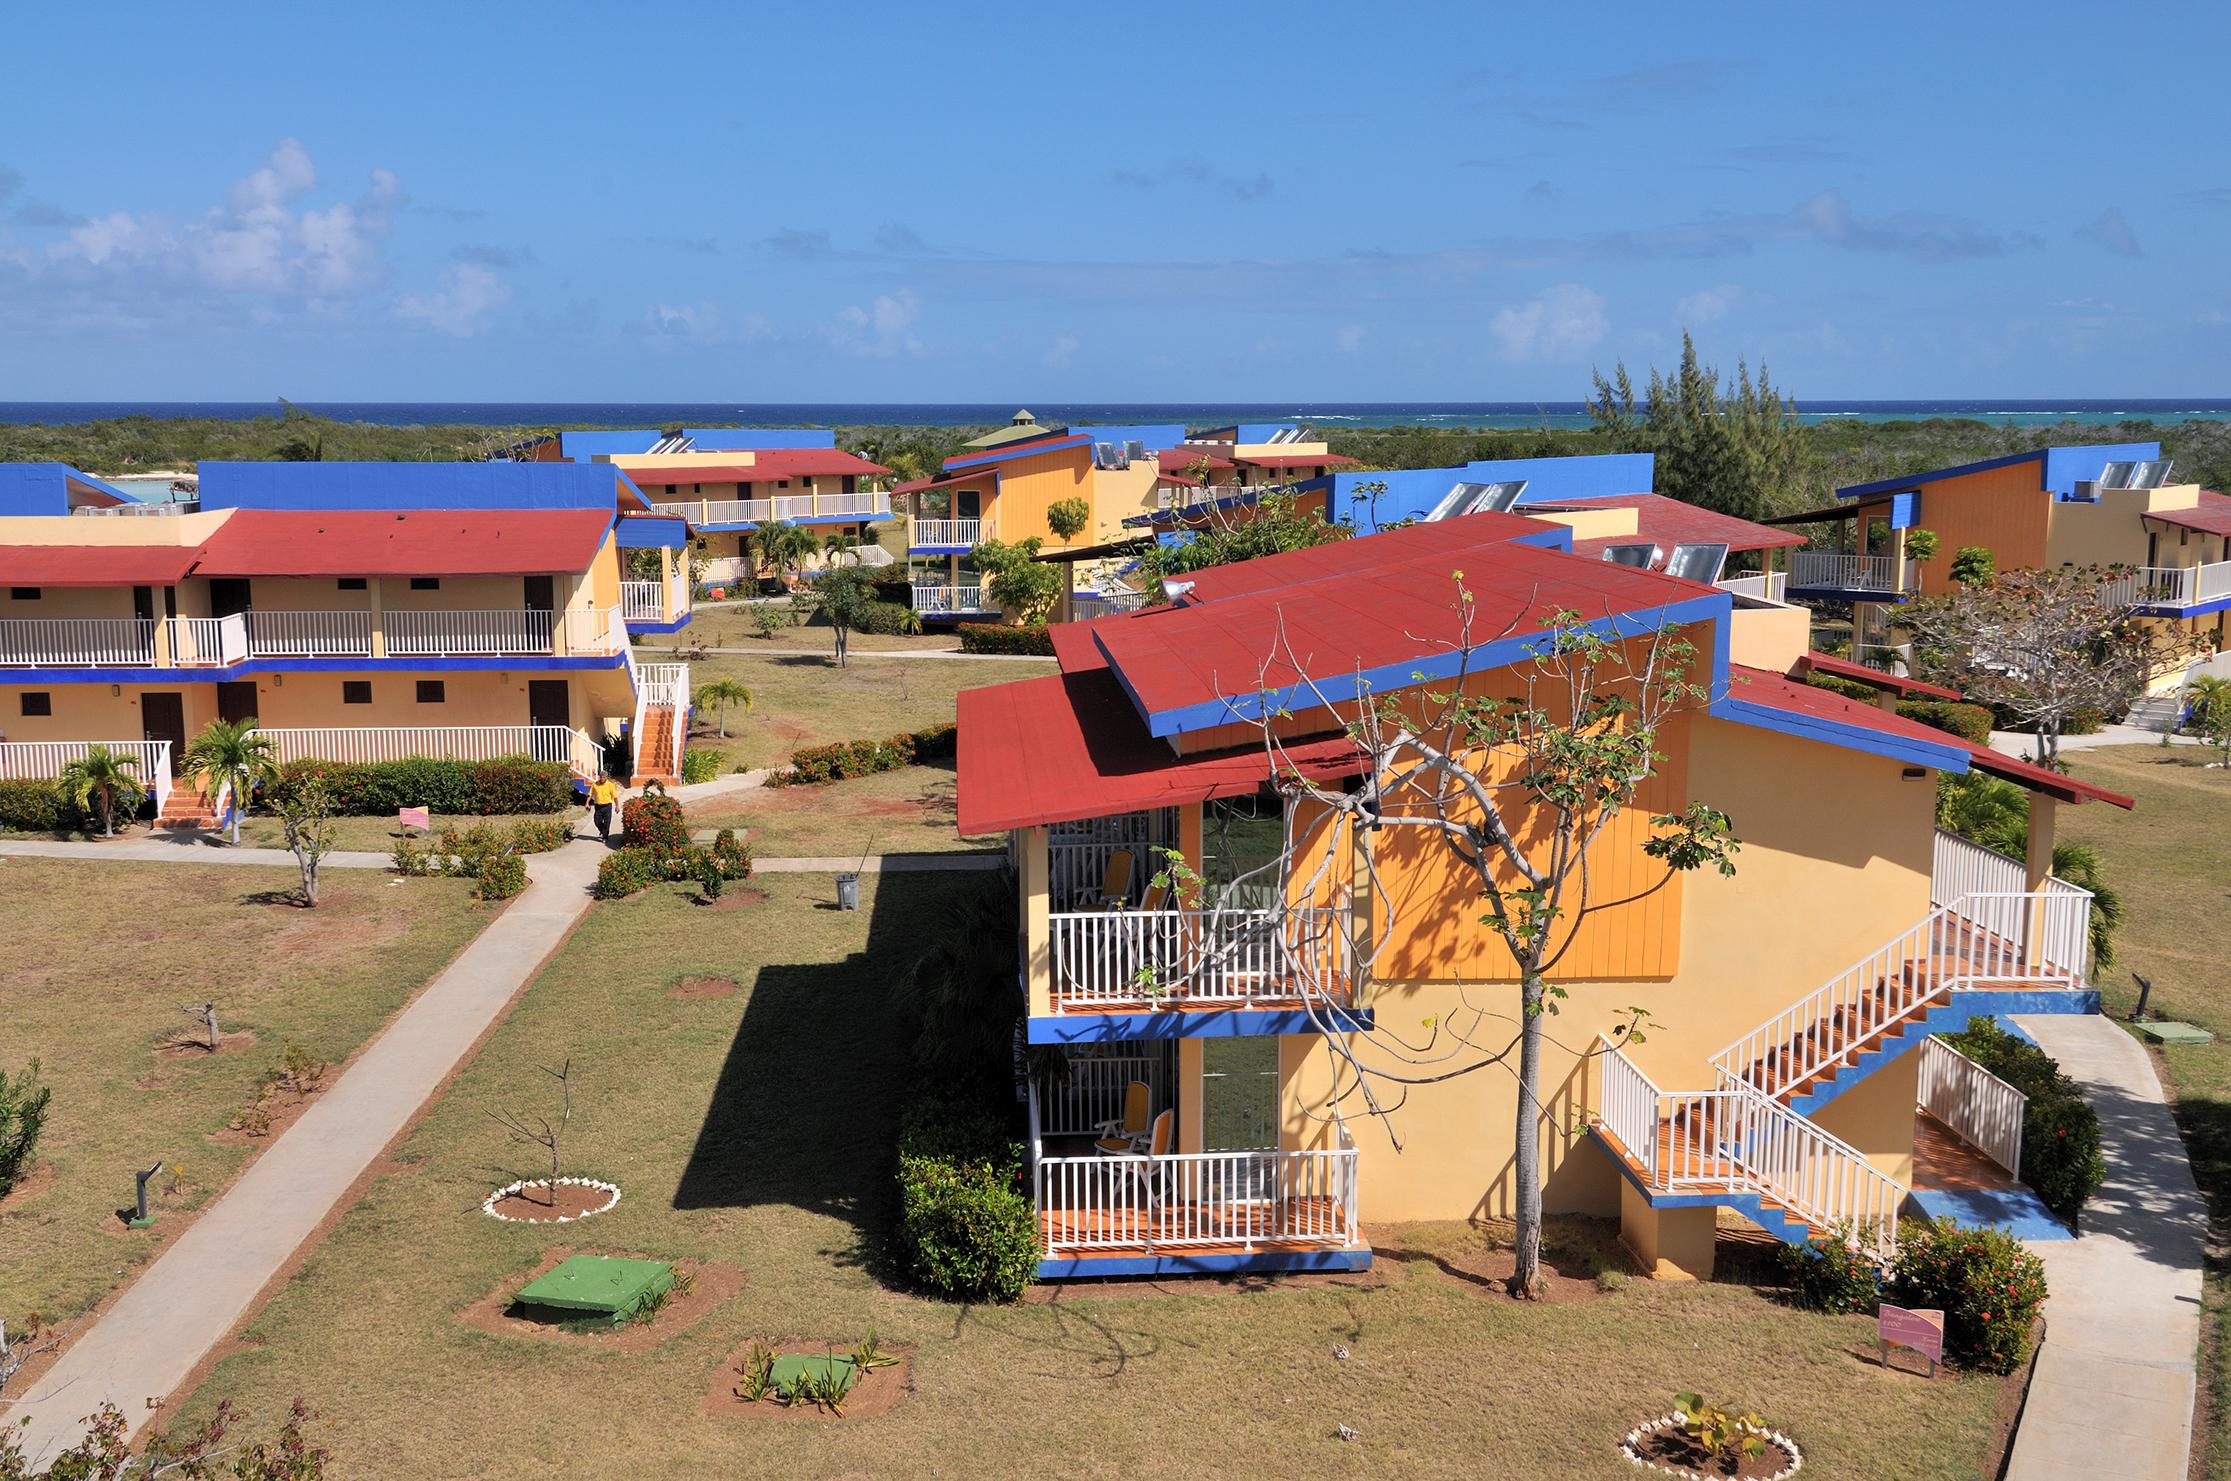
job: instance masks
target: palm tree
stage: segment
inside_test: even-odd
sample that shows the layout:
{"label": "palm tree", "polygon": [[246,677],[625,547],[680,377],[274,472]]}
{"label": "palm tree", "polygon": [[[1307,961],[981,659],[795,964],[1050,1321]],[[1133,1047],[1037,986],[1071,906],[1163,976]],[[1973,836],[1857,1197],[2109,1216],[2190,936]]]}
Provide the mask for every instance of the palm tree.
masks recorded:
{"label": "palm tree", "polygon": [[811,532],[795,524],[771,521],[755,528],[748,537],[758,565],[761,569],[772,568],[778,575],[818,548],[818,542]]}
{"label": "palm tree", "polygon": [[236,846],[239,841],[239,824],[257,784],[275,777],[278,763],[274,741],[257,731],[254,717],[235,722],[213,720],[188,745],[181,762],[183,773],[202,777],[211,789],[211,799],[229,787],[234,801],[228,839]]}
{"label": "palm tree", "polygon": [[2187,729],[2208,741],[2218,749],[2220,762],[2231,763],[2231,680],[2216,676],[2202,676],[2194,679],[2189,688]]}
{"label": "palm tree", "polygon": [[76,808],[93,810],[101,821],[103,837],[114,837],[114,817],[119,804],[135,810],[146,795],[146,788],[137,775],[139,759],[130,753],[113,751],[99,743],[91,743],[84,756],[65,763],[57,783],[62,793]]}
{"label": "palm tree", "polygon": [[731,706],[739,707],[748,713],[754,704],[751,690],[735,679],[720,678],[699,686],[694,692],[697,701],[712,708],[717,715],[720,737],[726,739],[725,716]]}

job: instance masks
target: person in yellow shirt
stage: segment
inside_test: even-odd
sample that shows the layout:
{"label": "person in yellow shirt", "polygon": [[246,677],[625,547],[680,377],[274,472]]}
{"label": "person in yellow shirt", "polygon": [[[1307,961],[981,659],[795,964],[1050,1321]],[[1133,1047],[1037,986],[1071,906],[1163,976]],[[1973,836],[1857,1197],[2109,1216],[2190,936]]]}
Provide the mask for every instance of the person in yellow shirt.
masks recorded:
{"label": "person in yellow shirt", "polygon": [[609,847],[614,806],[618,798],[619,788],[612,778],[601,769],[588,792],[586,802],[601,840]]}

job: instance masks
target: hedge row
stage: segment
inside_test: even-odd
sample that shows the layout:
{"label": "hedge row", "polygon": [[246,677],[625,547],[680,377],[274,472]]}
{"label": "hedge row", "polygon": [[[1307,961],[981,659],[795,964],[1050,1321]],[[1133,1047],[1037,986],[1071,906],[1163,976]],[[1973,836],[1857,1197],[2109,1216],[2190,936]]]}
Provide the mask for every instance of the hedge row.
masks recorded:
{"label": "hedge row", "polygon": [[857,777],[895,769],[926,760],[950,759],[956,752],[957,726],[947,723],[912,732],[903,732],[882,740],[855,740],[799,749],[792,754],[790,766],[769,777],[769,785],[814,784]]}
{"label": "hedge row", "polygon": [[1906,700],[1896,704],[1896,713],[1901,716],[1979,744],[1987,744],[1993,725],[1993,714],[1987,707],[1962,702],[1923,700]]}
{"label": "hedge row", "polygon": [[973,653],[1006,654],[1052,657],[1054,652],[1046,624],[1042,623],[1024,626],[987,623],[962,623],[958,629],[961,651]]}
{"label": "hedge row", "polygon": [[2084,1203],[2106,1176],[2097,1116],[2075,1083],[2040,1047],[2004,1030],[1988,1017],[1976,1016],[1963,1033],[1944,1036],[1953,1047],[2029,1097],[2024,1117],[2020,1174],[2050,1209],[2074,1227]]}
{"label": "hedge row", "polygon": [[1861,703],[1874,704],[1880,697],[1880,690],[1863,682],[1821,672],[1807,672],[1803,677],[1806,684]]}
{"label": "hedge row", "polygon": [[932,1099],[914,1103],[903,1119],[898,1142],[899,1248],[908,1272],[926,1288],[963,1300],[1015,1301],[1034,1277],[1041,1244],[1033,1202],[1023,1188],[1023,1149],[988,1110]]}
{"label": "hedge row", "polygon": [[0,832],[57,833],[87,830],[98,826],[92,816],[65,798],[53,781],[35,779],[0,780]]}
{"label": "hedge row", "polygon": [[283,765],[273,789],[281,797],[310,776],[321,777],[336,814],[367,816],[390,814],[401,808],[425,806],[435,813],[451,815],[501,815],[557,812],[577,805],[571,768],[562,763],[537,761],[521,755],[478,762],[423,758],[371,763],[338,763],[310,760]]}
{"label": "hedge row", "polygon": [[1883,1299],[1909,1308],[1942,1310],[1946,1318],[1946,1357],[1959,1365],[1994,1373],[2012,1372],[2027,1357],[2031,1338],[2047,1289],[2042,1262],[2011,1235],[1995,1228],[1961,1229],[1950,1221],[1908,1220],[1900,1224],[1887,1283],[1841,1239],[1842,1229],[1803,1248],[1783,1247],[1782,1256],[1795,1305],[1826,1312],[1872,1314]]}

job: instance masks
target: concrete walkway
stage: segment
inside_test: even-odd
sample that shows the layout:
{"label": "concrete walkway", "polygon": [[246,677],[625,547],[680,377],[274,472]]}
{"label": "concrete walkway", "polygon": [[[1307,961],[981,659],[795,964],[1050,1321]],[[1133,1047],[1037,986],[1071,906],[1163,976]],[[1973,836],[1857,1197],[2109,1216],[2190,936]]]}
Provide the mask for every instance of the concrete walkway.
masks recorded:
{"label": "concrete walkway", "polygon": [[[2162,742],[2162,731],[2129,724],[2113,723],[2105,725],[2097,732],[2085,735],[2064,735],[2059,742],[2061,752],[2068,753],[2101,747],[2144,745],[2159,747]],[[2034,733],[1993,730],[1988,743],[1996,751],[2019,759],[2034,757],[2038,747]],[[2198,737],[2180,734],[2170,736],[2170,745],[2196,745],[2205,743]]]}
{"label": "concrete walkway", "polygon": [[2047,1330],[2006,1473],[2011,1481],[2094,1481],[2110,1476],[2138,1481],[2180,1481],[2187,1475],[2195,1394],[2206,1211],[2162,1088],[2144,1048],[2115,1022],[2101,1016],[2031,1015],[2014,1020],[2081,1085],[2099,1117],[2109,1175],[2081,1215],[2078,1238],[2032,1245],[2048,1273]]}
{"label": "concrete walkway", "polygon": [[62,1354],[57,1364],[12,1407],[0,1406],[8,1420],[30,1418],[23,1448],[38,1463],[83,1434],[81,1419],[106,1399],[134,1429],[151,1415],[147,1400],[169,1395],[250,1310],[296,1252],[460,1063],[591,904],[588,889],[603,851],[591,843],[577,843],[528,860],[529,886],[364,1050],[356,1061]]}

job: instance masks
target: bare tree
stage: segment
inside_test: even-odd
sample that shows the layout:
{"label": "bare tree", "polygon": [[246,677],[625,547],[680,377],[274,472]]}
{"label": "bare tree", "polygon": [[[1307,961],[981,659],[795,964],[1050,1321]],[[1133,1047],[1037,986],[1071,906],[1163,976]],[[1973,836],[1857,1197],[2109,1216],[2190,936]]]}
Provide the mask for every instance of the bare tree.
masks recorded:
{"label": "bare tree", "polygon": [[281,791],[274,808],[281,820],[287,845],[296,857],[302,881],[301,895],[305,906],[314,908],[318,902],[321,860],[332,850],[336,833],[331,797],[322,779],[314,775]]}
{"label": "bare tree", "polygon": [[203,1035],[206,1046],[213,1053],[219,1050],[221,1041],[216,1007],[213,1000],[199,1004],[180,1004],[180,1011],[193,1020]]}
{"label": "bare tree", "polygon": [[[1278,900],[1303,901],[1346,895],[1388,926],[1359,950],[1290,952],[1303,999],[1335,1061],[1330,1105],[1359,1104],[1401,1145],[1395,1117],[1412,1088],[1499,1067],[1516,1078],[1514,1296],[1541,1295],[1541,1062],[1547,1023],[1567,991],[1552,980],[1586,920],[1656,893],[1677,873],[1708,867],[1732,876],[1737,845],[1724,814],[1698,801],[1647,818],[1648,829],[1622,831],[1614,842],[1655,860],[1654,878],[1613,897],[1598,888],[1590,857],[1622,816],[1636,809],[1661,757],[1659,746],[1667,723],[1710,697],[1693,676],[1701,657],[1678,627],[1611,638],[1570,609],[1525,616],[1526,658],[1494,680],[1468,666],[1481,644],[1519,634],[1520,618],[1482,637],[1472,594],[1457,572],[1452,579],[1457,650],[1467,665],[1446,682],[1373,695],[1358,674],[1355,701],[1303,680],[1306,701],[1339,714],[1363,761],[1361,785],[1352,791],[1314,780],[1287,751],[1290,709],[1271,694],[1271,675],[1311,672],[1281,632],[1257,677],[1256,722],[1286,808],[1280,856],[1234,883],[1271,885]],[[1350,983],[1367,982],[1407,908],[1383,878],[1374,852],[1351,847],[1352,831],[1415,830],[1439,841],[1485,909],[1478,919],[1509,956],[1510,972],[1457,983],[1460,1006],[1408,1036],[1382,1019],[1367,1029],[1343,1011]],[[1608,1033],[1567,1049],[1580,1058],[1641,1040],[1648,1010],[1629,1006]],[[1348,827],[1317,826],[1317,816],[1340,820]],[[1515,976],[1517,1002],[1501,996]]]}
{"label": "bare tree", "polygon": [[561,1163],[561,1141],[569,1125],[571,1112],[570,1063],[569,1057],[560,1068],[554,1070],[544,1065],[541,1071],[558,1081],[561,1093],[561,1107],[558,1120],[554,1124],[542,1115],[525,1116],[509,1111],[489,1111],[489,1115],[507,1130],[517,1142],[545,1147],[550,1155],[550,1172],[546,1186],[547,1202],[554,1207]]}
{"label": "bare tree", "polygon": [[26,1318],[19,1333],[14,1338],[9,1337],[7,1318],[0,1317],[0,1395],[4,1395],[9,1384],[33,1359],[59,1350],[68,1334],[45,1325],[35,1313]]}

